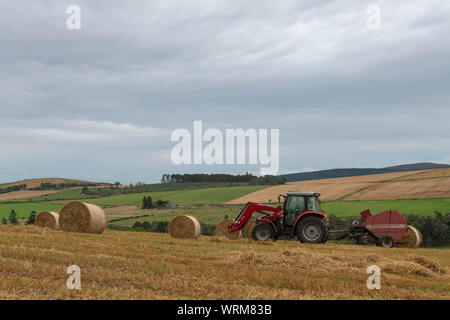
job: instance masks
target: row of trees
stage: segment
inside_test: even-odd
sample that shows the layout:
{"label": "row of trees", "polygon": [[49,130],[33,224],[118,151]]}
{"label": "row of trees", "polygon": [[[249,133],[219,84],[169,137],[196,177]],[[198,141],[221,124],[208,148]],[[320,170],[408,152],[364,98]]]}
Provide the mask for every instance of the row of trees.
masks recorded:
{"label": "row of trees", "polygon": [[142,201],[142,205],[141,209],[149,209],[154,208],[153,202],[151,196],[145,197],[147,196],[144,196]]}
{"label": "row of trees", "polygon": [[265,175],[265,176],[258,177],[251,180],[250,183],[252,185],[274,185],[285,184],[286,180],[286,177],[282,176],[278,177],[280,176]]}
{"label": "row of trees", "polygon": [[168,205],[170,201],[167,200],[157,199],[156,203],[155,201],[154,203],[151,196],[144,196],[142,200],[142,205],[141,209],[163,208],[164,208]]}
{"label": "row of trees", "polygon": [[285,177],[281,177],[270,175],[263,176],[259,177],[253,175],[247,172],[246,174],[242,175],[220,174],[165,174],[162,176],[161,183],[164,184],[189,183],[203,183],[207,182],[212,183],[218,183],[222,182],[231,183],[246,183],[256,185],[270,185],[283,184],[287,181]]}
{"label": "row of trees", "polygon": [[257,177],[247,172],[246,174],[242,175],[220,174],[163,174],[161,181],[162,184],[171,183],[187,183],[210,182],[240,182],[249,183],[253,179]]}
{"label": "row of trees", "polygon": [[40,186],[32,188],[29,189],[32,190],[58,190],[70,188],[74,187],[78,187],[85,186],[83,187],[91,186],[95,186],[99,184],[94,183],[82,182],[84,183],[76,182],[68,182],[56,184],[47,182],[45,182],[40,184]]}
{"label": "row of trees", "polygon": [[[8,218],[4,217],[2,218],[1,223],[5,225],[6,224],[18,225],[19,224],[17,212],[16,214],[15,210],[11,210],[11,211]],[[25,224],[27,225],[34,224],[36,215],[37,213],[33,210],[30,214]]]}
{"label": "row of trees", "polygon": [[422,233],[423,241],[423,246],[433,246],[450,245],[450,213],[443,214],[439,212],[435,212],[433,216],[413,215],[406,215],[407,220],[409,224],[415,226]]}
{"label": "row of trees", "polygon": [[0,188],[0,193],[6,193],[15,191],[19,191],[27,189],[27,185],[26,184],[22,184],[20,185],[8,186],[4,188]]}

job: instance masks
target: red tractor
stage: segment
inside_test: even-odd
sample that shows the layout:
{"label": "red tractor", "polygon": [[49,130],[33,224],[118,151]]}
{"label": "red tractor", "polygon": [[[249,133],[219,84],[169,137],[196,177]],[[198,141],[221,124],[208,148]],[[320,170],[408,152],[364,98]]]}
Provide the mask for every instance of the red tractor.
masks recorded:
{"label": "red tractor", "polygon": [[307,243],[322,243],[327,241],[328,237],[328,228],[325,220],[327,216],[320,210],[318,197],[321,195],[316,192],[289,192],[285,195],[279,195],[279,203],[282,196],[284,199],[283,207],[279,206],[278,207],[256,203],[248,202],[233,222],[227,225],[227,232],[231,234],[239,231],[247,225],[251,219],[252,215],[256,212],[262,214],[256,219],[256,223],[251,231],[251,235],[254,240],[265,241],[270,239],[277,240],[281,235],[291,237],[297,236],[299,241]]}

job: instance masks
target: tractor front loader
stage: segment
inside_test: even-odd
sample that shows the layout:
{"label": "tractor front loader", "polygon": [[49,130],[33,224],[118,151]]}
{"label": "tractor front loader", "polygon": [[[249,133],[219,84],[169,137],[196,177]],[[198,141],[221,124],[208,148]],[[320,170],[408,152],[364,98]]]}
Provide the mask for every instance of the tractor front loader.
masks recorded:
{"label": "tractor front loader", "polygon": [[[221,222],[218,226],[225,226],[226,228],[222,234],[231,239],[236,239],[235,233],[240,231],[247,226],[252,227],[252,229],[246,231],[255,240],[260,241],[275,240],[282,236],[289,237],[293,237],[297,236],[300,242],[311,243],[322,243],[327,241],[328,237],[328,229],[325,220],[327,216],[320,210],[318,197],[321,195],[316,192],[289,192],[285,195],[280,195],[279,199],[284,198],[283,207],[279,206],[278,207],[252,202],[247,203],[237,217],[228,223]],[[254,222],[251,218],[255,212],[261,214]],[[216,234],[220,233],[217,229]]]}

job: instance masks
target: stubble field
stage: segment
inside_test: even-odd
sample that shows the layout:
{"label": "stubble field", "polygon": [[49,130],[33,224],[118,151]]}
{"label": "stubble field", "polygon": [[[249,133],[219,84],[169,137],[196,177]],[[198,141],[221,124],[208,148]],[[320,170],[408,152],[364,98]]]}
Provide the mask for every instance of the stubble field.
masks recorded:
{"label": "stubble field", "polygon": [[[184,240],[172,239],[166,234],[139,233],[107,230],[103,235],[92,235],[57,231],[30,226],[0,226],[0,299],[450,299],[450,255],[448,250],[428,249],[385,249],[376,247],[335,244],[309,245],[293,241],[281,241],[265,244],[243,241],[231,242],[217,237],[202,237],[197,240]],[[378,265],[381,269],[381,290],[369,290],[366,286],[366,268],[370,265]],[[81,290],[69,290],[66,286],[67,275],[66,270],[71,264],[81,267]]]}

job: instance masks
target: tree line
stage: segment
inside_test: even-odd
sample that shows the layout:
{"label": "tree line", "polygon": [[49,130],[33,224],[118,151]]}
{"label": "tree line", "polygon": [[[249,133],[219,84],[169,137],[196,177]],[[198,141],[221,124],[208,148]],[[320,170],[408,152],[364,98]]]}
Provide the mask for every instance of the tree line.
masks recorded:
{"label": "tree line", "polygon": [[19,191],[27,189],[27,185],[25,184],[22,184],[18,185],[8,186],[4,188],[0,188],[0,193],[6,193],[15,191]]}
{"label": "tree line", "polygon": [[[18,216],[14,209],[10,211],[10,213],[8,218],[4,217],[1,219],[1,223],[4,225],[8,224],[17,225],[19,224]],[[33,210],[30,214],[25,224],[27,225],[34,224],[37,213],[37,212]]]}
{"label": "tree line", "polygon": [[155,202],[154,203],[151,196],[144,196],[142,200],[142,205],[141,209],[163,208],[167,207],[170,201],[166,200],[159,199]]}
{"label": "tree line", "polygon": [[164,184],[169,183],[186,183],[209,182],[243,182],[249,183],[253,178],[257,177],[247,172],[243,175],[221,174],[163,174],[160,182]]}
{"label": "tree line", "polygon": [[99,184],[93,183],[88,183],[82,182],[84,183],[72,182],[66,182],[57,184],[53,183],[45,182],[40,184],[40,186],[32,188],[28,188],[31,190],[58,190],[65,189],[73,187],[77,187],[86,186],[84,187],[91,186],[96,186]]}
{"label": "tree line", "polygon": [[266,185],[283,184],[286,182],[286,178],[269,175],[258,177],[248,172],[243,175],[221,174],[163,174],[161,181],[162,184],[168,184],[191,183],[219,183],[223,182],[230,183],[245,183],[257,185],[261,185],[266,184]]}

